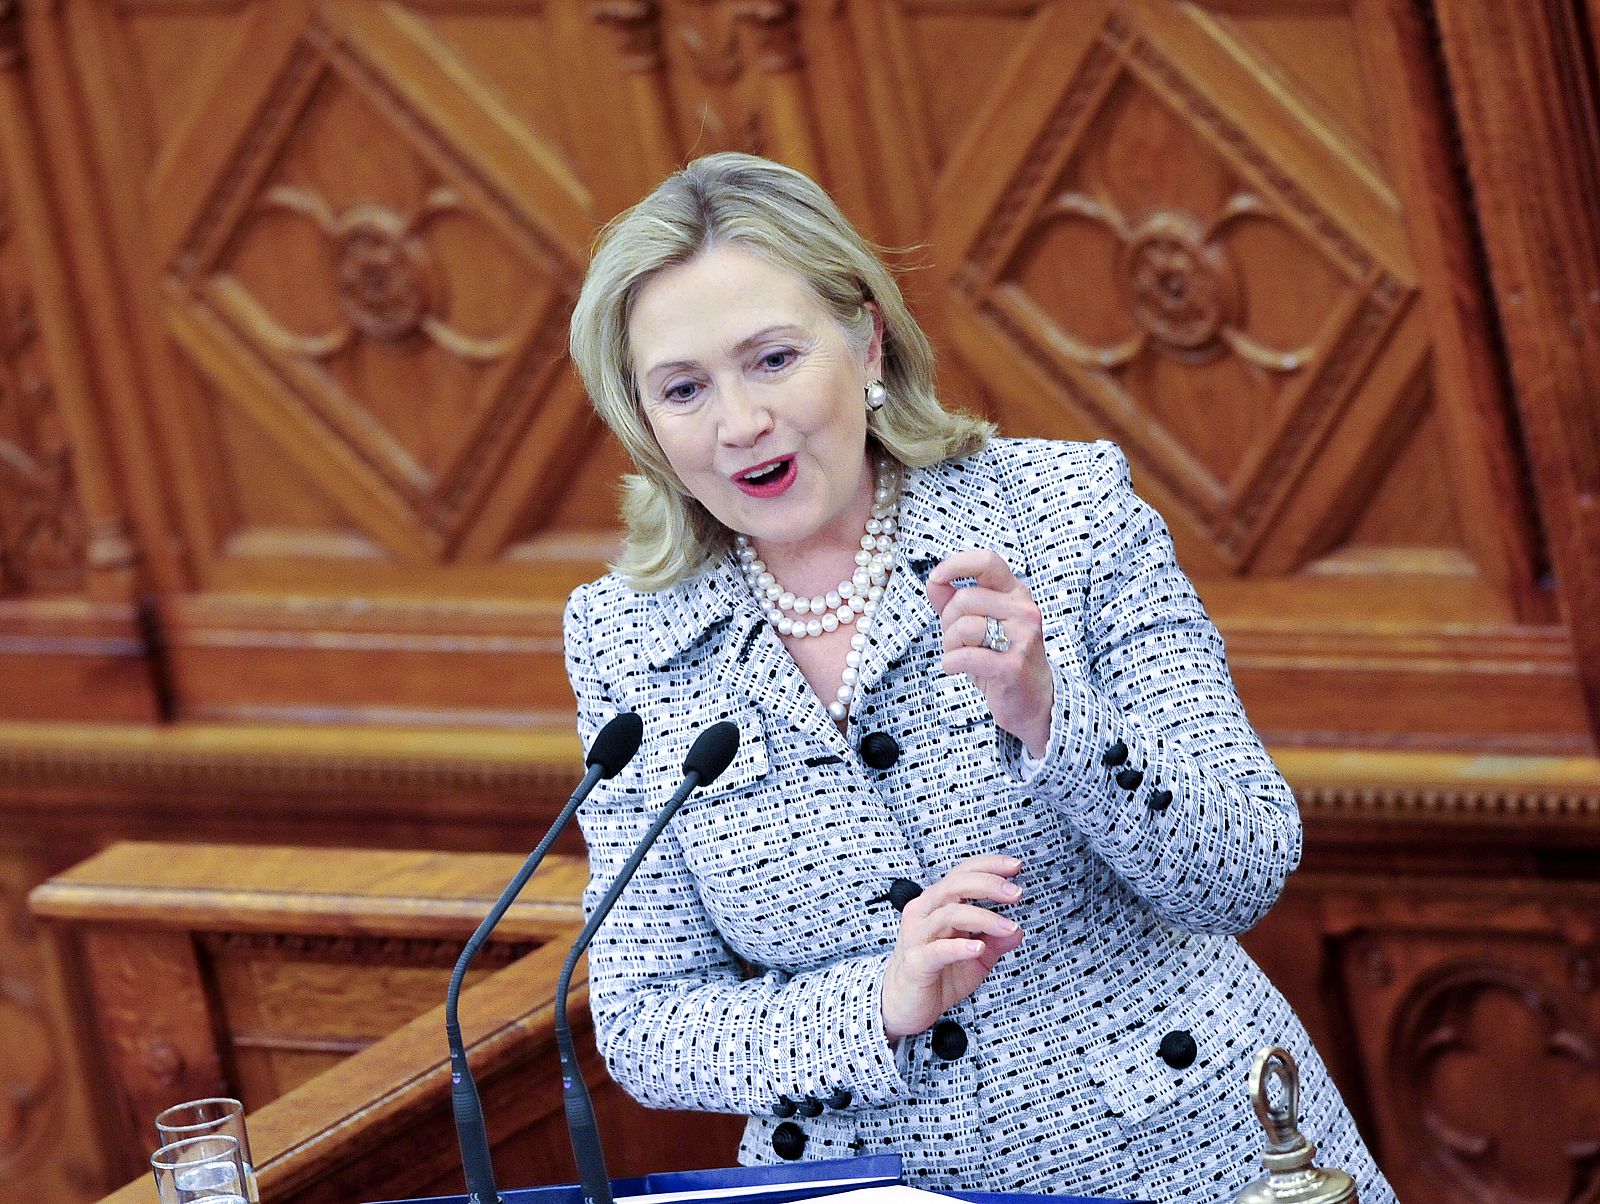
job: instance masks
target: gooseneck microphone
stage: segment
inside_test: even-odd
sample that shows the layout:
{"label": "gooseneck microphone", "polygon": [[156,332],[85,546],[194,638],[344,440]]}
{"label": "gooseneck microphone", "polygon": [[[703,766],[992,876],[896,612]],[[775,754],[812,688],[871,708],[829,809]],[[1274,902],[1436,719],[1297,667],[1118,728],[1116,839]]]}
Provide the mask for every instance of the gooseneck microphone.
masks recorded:
{"label": "gooseneck microphone", "polygon": [[730,764],[739,744],[738,726],[724,720],[705,729],[695,740],[683,764],[684,779],[652,823],[593,910],[570,951],[558,980],[555,998],[555,1030],[562,1071],[569,1136],[578,1168],[584,1204],[612,1204],[612,1195],[592,1103],[579,1066],[567,1018],[567,996],[574,967],[643,860],[646,854],[692,791],[715,780]]}
{"label": "gooseneck microphone", "polygon": [[456,964],[446,993],[446,1033],[451,1067],[453,1111],[469,1200],[472,1204],[503,1204],[495,1184],[481,1101],[466,1058],[457,1012],[458,999],[469,964],[590,792],[600,780],[614,778],[638,751],[642,736],[642,721],[636,713],[623,711],[604,726],[592,744],[586,758],[587,773],[542,840],[494,904],[467,943]]}

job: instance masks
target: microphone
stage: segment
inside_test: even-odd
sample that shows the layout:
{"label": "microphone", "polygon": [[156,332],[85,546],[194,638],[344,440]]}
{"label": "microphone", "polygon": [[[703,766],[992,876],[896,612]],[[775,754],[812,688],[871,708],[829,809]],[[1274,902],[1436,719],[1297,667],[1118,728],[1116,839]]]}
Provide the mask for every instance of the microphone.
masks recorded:
{"label": "microphone", "polygon": [[593,1106],[579,1066],[567,1018],[567,996],[574,967],[652,846],[692,791],[715,780],[729,766],[740,742],[737,725],[724,720],[705,729],[695,740],[683,764],[684,779],[657,816],[594,909],[568,955],[558,980],[555,998],[555,1029],[561,1066],[570,1140],[579,1172],[583,1204],[612,1204],[612,1198]]}
{"label": "microphone", "polygon": [[446,1033],[452,1076],[452,1105],[470,1204],[504,1204],[496,1189],[481,1102],[467,1060],[457,1013],[458,1000],[467,967],[589,793],[601,779],[613,779],[638,751],[642,736],[642,721],[636,713],[623,711],[605,725],[592,743],[586,758],[586,774],[542,840],[493,905],[467,943],[456,964],[446,993]]}

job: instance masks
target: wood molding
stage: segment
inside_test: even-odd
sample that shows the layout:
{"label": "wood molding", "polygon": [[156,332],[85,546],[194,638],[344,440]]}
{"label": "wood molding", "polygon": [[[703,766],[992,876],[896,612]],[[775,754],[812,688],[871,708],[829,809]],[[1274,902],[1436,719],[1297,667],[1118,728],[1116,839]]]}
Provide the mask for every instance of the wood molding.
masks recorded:
{"label": "wood molding", "polygon": [[190,725],[162,728],[128,725],[2,723],[0,727],[0,793],[59,787],[158,790],[338,794],[470,792],[566,792],[575,781],[582,754],[574,735],[567,731],[469,732],[451,730],[280,728],[240,725]]}
{"label": "wood molding", "polygon": [[[1570,856],[1600,847],[1600,759],[1589,757],[1492,756],[1461,754],[1274,749],[1274,758],[1295,792],[1308,828],[1321,840],[1337,842],[1349,836],[1364,843],[1402,846],[1408,842],[1403,833],[1420,825],[1448,827],[1448,844],[1507,846],[1506,853],[1543,848]],[[1439,851],[1459,853],[1459,847]]]}
{"label": "wood molding", "polygon": [[[258,958],[263,956],[346,965],[375,964],[448,970],[454,967],[462,951],[461,939],[435,939],[414,937],[225,932],[200,933],[197,944],[208,956],[223,957],[245,954]],[[498,938],[483,946],[474,957],[474,968],[503,967],[535,950],[537,943],[529,941],[506,941]]]}
{"label": "wood molding", "polygon": [[142,617],[133,605],[87,601],[79,598],[0,599],[0,680],[28,683],[28,690],[11,690],[6,716],[12,720],[49,721],[156,722],[160,717],[159,696],[154,677],[156,663]]}
{"label": "wood molding", "polygon": [[[562,730],[513,733],[372,729],[349,731],[221,725],[145,726],[4,723],[0,725],[0,793],[59,786],[196,790],[337,792],[567,790],[575,780],[580,751],[574,736]],[[1592,757],[1507,756],[1461,753],[1275,748],[1271,752],[1310,817],[1452,817],[1540,824],[1600,817],[1600,759]]]}
{"label": "wood molding", "polygon": [[218,723],[398,725],[562,729],[570,726],[573,702],[564,674],[560,602],[488,597],[291,597],[220,593],[171,599],[159,607],[172,683],[173,711],[179,719]]}

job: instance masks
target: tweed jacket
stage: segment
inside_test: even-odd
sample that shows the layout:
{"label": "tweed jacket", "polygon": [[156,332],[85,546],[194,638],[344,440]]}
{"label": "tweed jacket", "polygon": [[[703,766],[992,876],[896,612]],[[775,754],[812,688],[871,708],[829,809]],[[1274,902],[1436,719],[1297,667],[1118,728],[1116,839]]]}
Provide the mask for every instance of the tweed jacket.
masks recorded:
{"label": "tweed jacket", "polygon": [[[1261,1046],[1284,1044],[1301,1066],[1303,1126],[1328,1164],[1356,1175],[1364,1204],[1393,1199],[1293,1011],[1231,936],[1261,918],[1301,855],[1295,800],[1245,719],[1227,670],[1221,640],[1176,563],[1165,524],[1132,492],[1126,462],[1114,445],[997,439],[970,457],[906,473],[900,510],[901,553],[864,651],[856,699],[842,734],[770,628],[730,557],[677,587],[640,594],[613,575],[578,588],[567,606],[565,645],[584,741],[623,708],[644,717],[646,744],[630,767],[591,796],[579,814],[590,852],[592,906],[681,775],[681,761],[696,732],[717,719],[737,722],[742,740],[729,770],[682,807],[591,946],[591,1000],[599,1046],[616,1081],[646,1105],[748,1114],[740,1158],[748,1164],[891,1151],[903,1155],[908,1182],[938,1188],[1050,1191],[1223,1202],[1260,1175],[1262,1133],[1247,1101],[1247,1068]],[[934,1028],[890,1046],[883,1034],[878,990],[899,922],[886,894],[895,878],[929,885],[965,857],[1006,852],[1022,860],[1023,901],[997,909],[1021,923],[1026,940]],[[928,571],[944,557],[968,547],[997,550],[1040,605],[1056,690],[1049,747],[1037,762],[997,726],[971,680],[940,671],[940,626],[923,590]]]}

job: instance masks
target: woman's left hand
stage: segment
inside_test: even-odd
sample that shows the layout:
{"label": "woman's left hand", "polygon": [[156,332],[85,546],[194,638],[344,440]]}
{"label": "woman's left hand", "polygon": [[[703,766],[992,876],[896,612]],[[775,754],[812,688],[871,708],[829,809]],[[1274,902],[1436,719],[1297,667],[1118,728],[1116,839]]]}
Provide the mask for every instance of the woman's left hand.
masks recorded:
{"label": "woman's left hand", "polygon": [[[1041,614],[1026,587],[1015,577],[1004,560],[992,550],[970,550],[956,553],[935,566],[927,580],[928,599],[941,619],[944,653],[940,666],[947,673],[966,673],[982,692],[998,725],[1022,741],[1032,756],[1041,758],[1048,744],[1054,695],[1054,678],[1044,649]],[[1000,622],[1007,644],[1003,652],[984,645],[991,618]],[[951,582],[970,577],[976,584],[957,589]]]}

